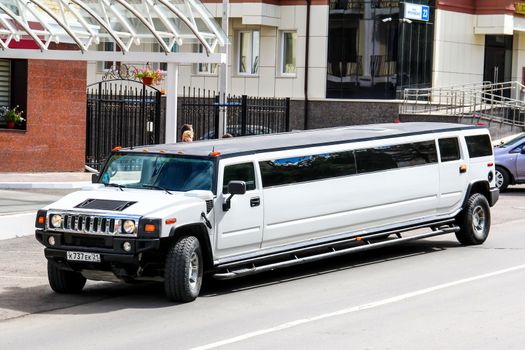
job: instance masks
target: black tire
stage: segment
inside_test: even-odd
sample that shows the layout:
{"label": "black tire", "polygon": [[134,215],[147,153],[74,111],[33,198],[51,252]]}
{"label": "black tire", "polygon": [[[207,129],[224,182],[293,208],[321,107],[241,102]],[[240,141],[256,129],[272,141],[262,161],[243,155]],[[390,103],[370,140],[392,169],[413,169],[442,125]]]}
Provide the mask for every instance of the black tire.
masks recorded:
{"label": "black tire", "polygon": [[203,263],[202,252],[199,241],[194,235],[182,238],[171,245],[168,251],[165,264],[165,279],[164,283],[166,296],[169,300],[177,302],[189,302],[195,300],[200,292],[203,276]]}
{"label": "black tire", "polygon": [[81,292],[86,282],[86,278],[78,272],[63,270],[58,267],[55,263],[48,261],[48,278],[50,287],[57,293],[66,294],[77,294]]}
{"label": "black tire", "polygon": [[510,182],[510,175],[506,169],[500,167],[496,167],[496,185],[499,189],[501,193],[502,192],[506,190]]}
{"label": "black tire", "polygon": [[474,193],[469,199],[466,205],[460,214],[456,219],[456,221],[461,230],[455,233],[459,242],[464,245],[478,245],[483,243],[487,239],[490,229],[491,220],[490,207],[486,197],[478,193]]}

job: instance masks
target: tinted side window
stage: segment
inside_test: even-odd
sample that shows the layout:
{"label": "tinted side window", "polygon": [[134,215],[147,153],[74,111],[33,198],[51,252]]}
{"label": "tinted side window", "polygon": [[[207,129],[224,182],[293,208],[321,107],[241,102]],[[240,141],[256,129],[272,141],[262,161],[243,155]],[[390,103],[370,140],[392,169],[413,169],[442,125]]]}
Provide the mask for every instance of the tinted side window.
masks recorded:
{"label": "tinted side window", "polygon": [[230,165],[225,167],[224,171],[223,188],[223,193],[227,193],[227,186],[230,181],[244,181],[246,184],[246,191],[255,190],[255,173],[253,163],[241,163],[243,164]]}
{"label": "tinted side window", "polygon": [[458,160],[461,158],[460,154],[459,143],[457,138],[445,138],[443,139],[439,139],[439,146],[441,158],[441,161],[444,162]]}
{"label": "tinted side window", "polygon": [[470,158],[489,156],[493,154],[492,147],[489,136],[485,134],[486,135],[466,136],[465,138]]}
{"label": "tinted side window", "polygon": [[359,150],[356,151],[356,160],[358,173],[362,173],[386,170],[403,167],[422,165],[437,162],[437,153],[434,141],[421,142],[406,144],[381,147]]}
{"label": "tinted side window", "polygon": [[263,183],[263,187],[275,186],[336,177],[343,176],[352,175],[356,173],[354,155],[352,151],[346,151],[348,152],[330,153],[307,156],[287,158],[269,161],[263,161],[259,163]]}

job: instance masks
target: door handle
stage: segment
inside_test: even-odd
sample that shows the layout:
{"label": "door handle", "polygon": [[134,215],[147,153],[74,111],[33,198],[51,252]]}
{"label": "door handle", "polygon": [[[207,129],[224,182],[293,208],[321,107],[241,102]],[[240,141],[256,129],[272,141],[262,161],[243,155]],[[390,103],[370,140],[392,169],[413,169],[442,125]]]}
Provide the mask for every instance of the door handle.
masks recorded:
{"label": "door handle", "polygon": [[461,164],[459,168],[459,173],[466,173],[467,171],[467,166],[465,164]]}
{"label": "door handle", "polygon": [[255,207],[260,205],[260,199],[259,197],[255,197],[250,199],[250,205],[251,207]]}

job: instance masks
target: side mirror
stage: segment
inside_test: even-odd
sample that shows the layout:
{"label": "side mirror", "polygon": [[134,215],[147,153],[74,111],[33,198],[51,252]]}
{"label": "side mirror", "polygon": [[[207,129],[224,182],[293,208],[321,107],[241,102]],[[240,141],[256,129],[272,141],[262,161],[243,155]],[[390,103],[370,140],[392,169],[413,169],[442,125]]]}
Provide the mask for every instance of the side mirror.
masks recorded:
{"label": "side mirror", "polygon": [[98,183],[99,181],[99,174],[92,174],[91,182],[94,183]]}
{"label": "side mirror", "polygon": [[227,188],[228,188],[229,197],[227,198],[225,203],[223,203],[223,211],[228,211],[231,207],[231,198],[235,195],[242,195],[246,193],[246,183],[243,181],[230,181],[228,184]]}
{"label": "side mirror", "polygon": [[521,154],[525,154],[525,145],[524,145],[521,150]]}
{"label": "side mirror", "polygon": [[230,181],[228,184],[228,193],[231,195],[241,195],[245,194],[246,190],[246,183],[243,181]]}

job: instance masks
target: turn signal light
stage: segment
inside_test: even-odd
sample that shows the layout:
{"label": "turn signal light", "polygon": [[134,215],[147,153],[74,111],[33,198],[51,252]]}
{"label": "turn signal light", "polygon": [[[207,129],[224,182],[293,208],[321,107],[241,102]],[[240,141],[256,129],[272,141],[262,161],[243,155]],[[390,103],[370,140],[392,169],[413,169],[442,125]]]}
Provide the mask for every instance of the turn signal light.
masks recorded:
{"label": "turn signal light", "polygon": [[166,219],[165,222],[167,224],[172,224],[176,223],[177,219],[176,221],[176,218],[172,218],[170,219]]}
{"label": "turn signal light", "polygon": [[145,232],[155,232],[156,230],[156,228],[154,224],[146,224],[144,228]]}
{"label": "turn signal light", "polygon": [[38,219],[38,223],[42,225],[45,223],[45,217],[43,216],[39,216]]}

